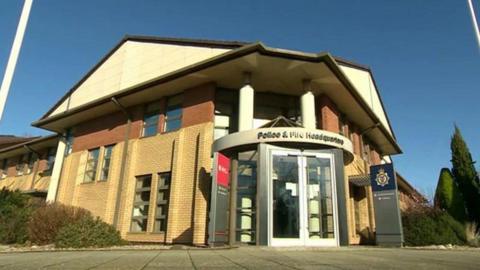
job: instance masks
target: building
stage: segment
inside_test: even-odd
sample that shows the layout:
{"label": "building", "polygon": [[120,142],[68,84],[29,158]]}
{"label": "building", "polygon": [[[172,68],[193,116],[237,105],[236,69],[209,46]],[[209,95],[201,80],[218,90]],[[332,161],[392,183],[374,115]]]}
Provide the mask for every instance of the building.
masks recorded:
{"label": "building", "polygon": [[8,145],[5,139],[5,144],[1,144],[0,151],[0,189],[5,188],[12,190],[18,190],[36,197],[45,199],[47,194],[51,175],[55,160],[56,148],[58,143],[58,139],[56,135],[42,137],[20,138],[9,136]]}
{"label": "building", "polygon": [[[230,243],[266,245],[313,245],[336,246],[372,241],[375,236],[375,222],[371,187],[358,176],[369,175],[369,165],[391,163],[390,155],[401,154],[370,69],[325,53],[314,54],[268,47],[259,42],[255,43],[128,36],[122,40],[45,114],[32,125],[60,134],[54,166],[51,171],[47,200],[87,208],[95,215],[117,227],[126,241],[207,244],[209,223],[228,212],[223,221],[228,229],[224,235]],[[229,196],[226,202],[215,201],[212,189],[212,176],[219,181],[219,173],[225,173]],[[218,172],[218,163],[226,161],[228,171]]]}

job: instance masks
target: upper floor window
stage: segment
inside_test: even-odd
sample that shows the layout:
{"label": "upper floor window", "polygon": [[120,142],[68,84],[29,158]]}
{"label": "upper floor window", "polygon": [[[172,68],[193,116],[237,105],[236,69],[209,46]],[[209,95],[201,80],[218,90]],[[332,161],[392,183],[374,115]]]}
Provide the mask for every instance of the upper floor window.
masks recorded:
{"label": "upper floor window", "polygon": [[46,171],[52,171],[54,166],[56,154],[56,148],[50,148],[48,149],[47,158],[47,162]]}
{"label": "upper floor window", "polygon": [[362,158],[369,163],[371,163],[370,150],[370,146],[368,141],[369,140],[362,136]]}
{"label": "upper floor window", "polygon": [[339,134],[344,136],[348,138],[350,136],[349,133],[349,129],[345,115],[342,114],[338,117],[339,121]]}
{"label": "upper floor window", "polygon": [[8,163],[8,159],[3,159],[1,163],[0,172],[0,179],[6,178],[7,177]]}
{"label": "upper floor window", "polygon": [[110,146],[105,146],[103,154],[103,158],[102,167],[101,171],[100,180],[106,180],[108,179],[111,162],[111,158],[114,145],[108,145]]}
{"label": "upper floor window", "polygon": [[156,135],[158,131],[158,127],[160,110],[161,104],[158,102],[148,104],[145,108],[145,111],[143,119],[143,136],[146,137]]}
{"label": "upper floor window", "polygon": [[181,95],[178,95],[168,98],[165,119],[165,126],[164,131],[167,132],[176,130],[181,128],[182,114],[182,108],[183,96]]}
{"label": "upper floor window", "polygon": [[88,151],[85,174],[84,177],[84,182],[91,182],[95,180],[98,163],[99,153],[100,148],[96,148]]}
{"label": "upper floor window", "polygon": [[300,101],[298,96],[283,95],[281,94],[265,93],[255,92],[254,103],[254,128],[257,128],[280,116],[284,116],[286,118],[298,123],[301,122],[300,108],[299,101]]}
{"label": "upper floor window", "polygon": [[72,130],[70,127],[66,132],[66,144],[65,155],[69,155],[72,152],[73,144],[74,137],[73,136]]}

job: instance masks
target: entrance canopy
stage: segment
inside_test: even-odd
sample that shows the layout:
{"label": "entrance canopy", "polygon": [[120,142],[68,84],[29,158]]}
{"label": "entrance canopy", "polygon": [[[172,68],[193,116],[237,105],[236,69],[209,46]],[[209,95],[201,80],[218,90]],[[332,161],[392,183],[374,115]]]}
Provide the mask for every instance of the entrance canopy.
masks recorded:
{"label": "entrance canopy", "polygon": [[213,151],[216,152],[232,153],[256,148],[259,143],[266,143],[273,144],[285,147],[303,150],[308,149],[314,149],[335,148],[342,149],[344,154],[344,160],[346,164],[350,163],[354,159],[352,142],[347,138],[339,134],[323,130],[302,128],[299,124],[280,116],[259,128],[233,133],[220,138],[215,141],[213,145]]}

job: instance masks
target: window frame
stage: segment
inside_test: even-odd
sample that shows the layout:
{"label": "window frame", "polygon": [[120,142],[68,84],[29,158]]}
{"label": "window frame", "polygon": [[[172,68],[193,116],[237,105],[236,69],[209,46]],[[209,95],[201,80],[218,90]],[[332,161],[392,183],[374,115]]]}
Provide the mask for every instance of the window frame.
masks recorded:
{"label": "window frame", "polygon": [[[158,126],[159,128],[161,109],[161,105],[160,101],[156,101],[146,104],[144,107],[144,109],[142,121],[142,137],[149,137],[157,135],[159,133]],[[154,117],[157,119],[152,123],[147,123],[147,118],[149,118],[150,117]],[[146,132],[150,127],[154,127],[154,132],[151,134]]]}
{"label": "window frame", "polygon": [[[156,186],[155,208],[154,219],[153,233],[166,233],[168,225],[168,213],[170,204],[171,186],[172,176],[171,171],[161,172],[157,173]],[[160,185],[164,175],[168,175],[168,183]],[[161,206],[163,210],[161,215],[159,215],[158,210]],[[159,198],[161,193],[163,193],[163,198],[160,202]],[[157,222],[161,222],[161,225],[159,226],[159,230],[157,230]]]}
{"label": "window frame", "polygon": [[[97,172],[99,160],[100,152],[100,147],[96,147],[98,148],[93,148],[88,150],[86,163],[84,173],[83,182],[81,183],[90,183],[95,182],[97,176]],[[96,159],[92,159],[91,157],[91,153],[93,153],[97,150]],[[90,180],[87,180],[87,176],[89,172],[93,172],[93,175]],[[93,167],[89,169],[90,161],[93,161],[94,163]]]}
{"label": "window frame", "polygon": [[52,172],[54,167],[56,156],[56,148],[52,147],[49,147],[47,151],[46,160],[47,162],[46,167],[44,171],[47,172]]}
{"label": "window frame", "polygon": [[[183,102],[184,102],[183,98],[183,93],[175,95],[174,95],[167,98],[166,102],[164,119],[163,130],[164,133],[171,132],[178,130],[182,128],[183,121]],[[170,129],[169,128],[169,123],[173,122],[175,121],[179,121],[179,125],[178,128]],[[180,114],[170,115],[169,116],[169,112],[175,111],[178,110]],[[169,104],[169,102],[171,102],[176,99],[178,99],[177,103]]]}
{"label": "window frame", "polygon": [[2,161],[0,169],[0,180],[2,180],[8,177],[8,158],[4,158],[3,160],[2,158]]}
{"label": "window frame", "polygon": [[37,154],[33,152],[30,152],[28,155],[26,166],[26,173],[27,175],[32,173],[33,171],[34,165],[35,167],[35,162],[37,158]]}
{"label": "window frame", "polygon": [[[102,164],[100,170],[100,175],[98,181],[107,181],[110,175],[111,162],[114,148],[115,146],[115,144],[111,144],[103,147],[102,160]],[[108,160],[108,166],[109,167],[105,168],[106,162]],[[108,152],[109,154],[108,159],[107,156],[106,155]],[[109,152],[106,150],[110,149],[110,151]],[[106,174],[105,172],[106,170]]]}
{"label": "window frame", "polygon": [[16,172],[16,176],[23,176],[25,173],[25,159],[24,161],[25,154],[23,154],[19,156],[17,160],[17,164],[15,166]]}
{"label": "window frame", "polygon": [[[134,196],[132,205],[132,209],[130,222],[130,226],[129,233],[145,233],[149,231],[149,218],[150,208],[152,197],[152,183],[154,179],[152,174],[146,174],[144,175],[140,175],[135,177],[135,185]],[[147,205],[148,207],[147,213],[144,215],[138,216],[134,216],[136,207],[140,206],[144,206]],[[145,226],[145,230],[138,230],[140,231],[133,230],[133,223],[140,220],[141,220],[146,222]],[[141,192],[149,192],[149,196],[148,201],[136,201],[137,194],[141,196]],[[150,185],[147,187],[139,187],[138,185],[139,181],[143,180],[149,177],[150,179]]]}

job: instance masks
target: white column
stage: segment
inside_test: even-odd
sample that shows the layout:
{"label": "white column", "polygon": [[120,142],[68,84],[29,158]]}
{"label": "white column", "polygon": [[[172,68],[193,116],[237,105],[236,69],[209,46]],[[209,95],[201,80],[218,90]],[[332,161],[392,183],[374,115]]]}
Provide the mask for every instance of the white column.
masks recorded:
{"label": "white column", "polygon": [[315,102],[315,98],[312,92],[311,91],[311,81],[306,79],[303,83],[304,90],[303,88],[304,93],[301,97],[301,113],[302,121],[304,128],[311,129],[316,129],[316,125]]}
{"label": "white column", "polygon": [[249,130],[253,128],[254,104],[254,89],[250,86],[251,73],[245,73],[244,76],[245,76],[244,80],[244,85],[239,91],[239,100],[238,131]]}
{"label": "white column", "polygon": [[48,189],[47,197],[46,199],[47,203],[52,203],[56,201],[56,197],[62,169],[65,154],[66,144],[66,140],[64,136],[61,136],[58,143],[57,149],[54,166],[52,172]]}

